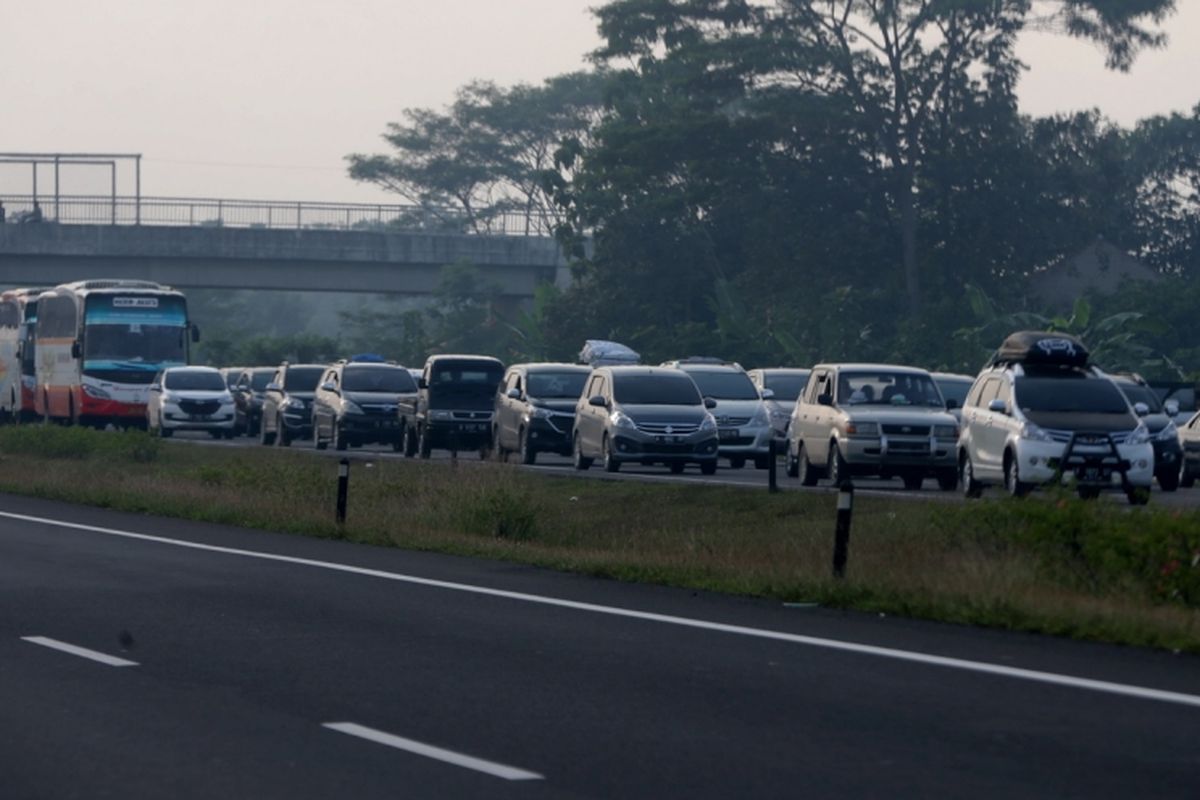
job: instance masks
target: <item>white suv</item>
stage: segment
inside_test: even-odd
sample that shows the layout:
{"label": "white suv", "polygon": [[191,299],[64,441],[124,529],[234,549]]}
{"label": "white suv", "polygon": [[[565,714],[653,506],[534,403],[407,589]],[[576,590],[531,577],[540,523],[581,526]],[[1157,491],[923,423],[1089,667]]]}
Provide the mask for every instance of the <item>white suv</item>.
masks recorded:
{"label": "white suv", "polygon": [[1086,351],[1076,339],[1053,333],[1024,332],[1011,337],[973,383],[964,408],[958,451],[960,484],[966,497],[977,497],[987,485],[1002,485],[1010,495],[1023,496],[1037,486],[1072,477],[1080,497],[1091,498],[1108,488],[1122,489],[1133,505],[1147,502],[1154,471],[1154,455],[1149,433],[1117,386],[1102,372],[1086,365]]}

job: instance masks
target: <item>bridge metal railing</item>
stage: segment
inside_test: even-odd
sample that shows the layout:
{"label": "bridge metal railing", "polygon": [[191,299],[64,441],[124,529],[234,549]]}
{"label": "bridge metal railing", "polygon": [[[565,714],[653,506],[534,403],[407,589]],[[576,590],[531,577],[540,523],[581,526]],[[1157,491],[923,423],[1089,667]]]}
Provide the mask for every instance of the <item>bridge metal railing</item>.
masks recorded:
{"label": "bridge metal railing", "polygon": [[557,219],[552,215],[539,210],[505,209],[470,217],[460,209],[417,205],[272,201],[210,198],[118,197],[103,195],[77,195],[41,196],[0,194],[8,224],[34,223],[40,212],[40,221],[63,224],[91,224],[220,227],[305,230],[322,229],[348,231],[426,231],[432,233],[456,233],[501,236],[552,236]]}

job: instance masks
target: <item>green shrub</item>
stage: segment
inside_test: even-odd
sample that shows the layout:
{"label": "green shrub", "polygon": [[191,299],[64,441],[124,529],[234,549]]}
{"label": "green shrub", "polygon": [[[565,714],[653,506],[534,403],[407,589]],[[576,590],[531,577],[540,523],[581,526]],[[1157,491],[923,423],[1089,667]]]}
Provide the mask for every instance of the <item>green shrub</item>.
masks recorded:
{"label": "green shrub", "polygon": [[104,432],[82,427],[49,425],[23,425],[0,429],[0,454],[35,456],[52,459],[91,459],[127,462],[148,463],[158,459],[161,447],[160,442],[143,431]]}
{"label": "green shrub", "polygon": [[477,490],[460,495],[456,500],[455,522],[464,532],[504,539],[523,540],[534,537],[537,531],[538,505],[530,493],[505,484],[480,486]]}

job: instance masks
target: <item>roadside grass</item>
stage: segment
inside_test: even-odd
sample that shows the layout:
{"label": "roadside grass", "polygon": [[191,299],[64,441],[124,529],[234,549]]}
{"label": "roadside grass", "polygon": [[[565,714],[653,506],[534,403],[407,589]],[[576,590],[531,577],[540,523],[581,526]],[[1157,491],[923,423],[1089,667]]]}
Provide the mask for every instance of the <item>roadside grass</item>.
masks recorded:
{"label": "roadside grass", "polygon": [[529,473],[498,464],[353,460],[347,524],[334,523],[337,460],[275,449],[225,449],[163,443],[140,433],[113,434],[75,428],[29,426],[0,429],[0,491],[138,512],[391,546],[501,559],[621,580],[646,582],[884,613],[1200,653],[1200,513],[1083,501],[1054,492],[1021,501],[1001,499],[964,504],[927,503],[860,495],[856,501],[847,578],[837,582],[830,574],[836,496],[832,494],[756,491],[731,487],[594,480]]}

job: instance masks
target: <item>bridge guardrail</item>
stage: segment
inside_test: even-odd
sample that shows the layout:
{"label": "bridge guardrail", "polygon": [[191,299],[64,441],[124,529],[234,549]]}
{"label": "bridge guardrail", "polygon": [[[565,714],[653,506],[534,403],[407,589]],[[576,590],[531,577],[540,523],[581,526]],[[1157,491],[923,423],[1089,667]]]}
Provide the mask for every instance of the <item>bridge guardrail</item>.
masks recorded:
{"label": "bridge guardrail", "polygon": [[[117,197],[102,195],[37,196],[43,222],[69,224],[222,227],[305,230],[420,231],[501,236],[553,236],[557,218],[540,210],[506,210],[470,218],[461,209],[398,204],[298,202],[207,198]],[[0,195],[8,223],[27,221],[34,208],[35,198],[31,195]]]}

